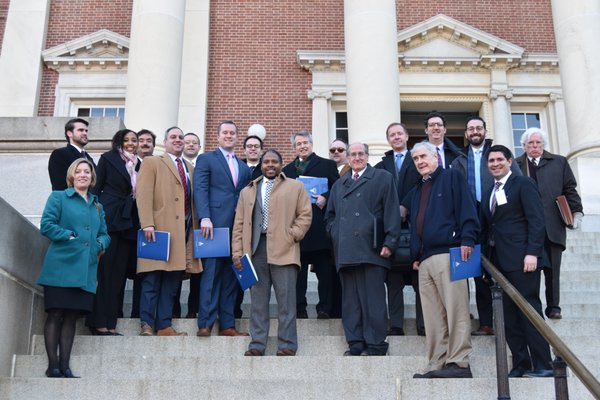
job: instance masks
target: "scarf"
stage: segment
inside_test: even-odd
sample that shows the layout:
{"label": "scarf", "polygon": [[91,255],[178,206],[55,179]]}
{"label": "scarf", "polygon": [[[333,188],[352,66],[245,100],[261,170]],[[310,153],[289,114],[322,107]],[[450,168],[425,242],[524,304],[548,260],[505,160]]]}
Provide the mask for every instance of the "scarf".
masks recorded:
{"label": "scarf", "polygon": [[136,167],[139,160],[135,154],[129,153],[122,150],[124,149],[119,149],[119,154],[125,163],[126,170],[130,176],[132,191],[131,196],[136,199],[136,188],[137,174]]}

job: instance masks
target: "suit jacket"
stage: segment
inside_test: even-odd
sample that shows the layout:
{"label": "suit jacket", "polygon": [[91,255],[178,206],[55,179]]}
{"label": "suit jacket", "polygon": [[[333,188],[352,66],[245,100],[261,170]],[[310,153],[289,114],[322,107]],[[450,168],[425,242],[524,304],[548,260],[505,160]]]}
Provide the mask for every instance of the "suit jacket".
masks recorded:
{"label": "suit jacket", "polygon": [[[111,150],[101,155],[97,169],[97,177],[96,184],[91,191],[95,194],[99,196],[99,200],[105,210],[108,232],[132,230],[134,234],[139,228],[139,220],[136,202],[132,195],[132,189],[130,176],[126,168],[125,163],[117,150]],[[135,169],[139,171],[141,162],[138,162]]]}
{"label": "suit jacket", "polygon": [[[251,172],[251,179],[249,180],[254,180],[259,177],[262,176],[261,164],[260,160],[259,163],[253,168],[249,166],[248,166]],[[242,159],[243,162],[247,164],[247,159]]]}
{"label": "suit jacket", "polygon": [[522,270],[524,266],[524,258],[527,254],[542,257],[544,244],[544,216],[542,202],[538,191],[533,180],[526,177],[511,174],[503,188],[508,202],[502,205],[497,205],[493,217],[490,208],[490,198],[494,188],[488,188],[482,195],[482,204],[481,209],[483,234],[486,245],[491,237],[495,241],[496,265],[501,271],[510,272]]}
{"label": "suit jacket", "polygon": [[341,177],[343,176],[350,171],[351,171],[351,168],[349,164],[347,163],[346,163],[339,172],[339,176]]}
{"label": "suit jacket", "polygon": [[387,170],[392,175],[394,184],[397,189],[397,193],[400,203],[415,186],[417,182],[421,179],[421,175],[418,172],[410,155],[410,151],[408,151],[402,161],[401,169],[396,174],[395,158],[393,150],[389,150],[385,154],[381,161],[375,165],[375,168]]}
{"label": "suit jacket", "polygon": [[219,148],[214,151],[202,154],[198,157],[194,171],[194,198],[198,219],[210,218],[214,227],[227,227],[231,230],[233,226],[235,210],[241,190],[249,183],[251,174],[249,167],[242,161],[236,157],[239,169],[237,185],[234,186],[232,176],[226,159]]}
{"label": "suit jacket", "polygon": [[[546,235],[551,242],[560,246],[564,249],[566,248],[566,230],[556,203],[556,198],[561,195],[565,195],[572,212],[583,212],[581,199],[576,189],[577,183],[573,173],[566,158],[562,156],[544,151],[542,155],[536,170],[537,186],[541,196],[546,224]],[[526,153],[515,159],[525,176],[531,176],[528,167]]]}
{"label": "suit jacket", "polygon": [[[52,188],[52,190],[64,190],[67,188],[66,177],[67,171],[72,162],[79,158],[83,157],[81,153],[73,146],[67,143],[67,146],[55,150],[51,153],[48,164],[48,170]],[[91,157],[87,153],[87,159],[90,160],[95,167],[96,165]]]}
{"label": "suit jacket", "polygon": [[[308,230],[311,223],[312,208],[308,195],[302,183],[286,177],[282,172],[276,179],[270,195],[269,208],[269,223],[267,229],[267,263],[275,265],[287,265],[294,264],[300,267],[300,247],[299,243]],[[262,229],[262,202],[261,187],[263,178],[261,177],[252,181],[247,187],[242,190],[236,210],[234,226],[232,236],[232,256],[241,256],[245,253],[252,255],[256,250]]]}
{"label": "suit jacket", "polygon": [[[312,222],[310,228],[301,243],[301,251],[311,251],[331,249],[331,244],[325,230],[325,208],[322,210],[314,204],[312,204]],[[339,178],[336,163],[332,160],[320,157],[313,153],[311,160],[304,172],[303,176],[324,177],[328,179],[328,187],[330,191],[333,185]],[[287,165],[282,170],[286,176],[292,179],[296,179],[298,175],[295,164],[299,157]],[[329,199],[329,191],[321,195]]]}
{"label": "suit jacket", "polygon": [[444,147],[443,149],[444,153],[445,165],[445,169],[451,168],[451,165],[455,158],[459,157],[461,153],[460,147],[458,147],[451,141],[446,137],[444,137]]}
{"label": "suit jacket", "polygon": [[391,268],[391,259],[380,257],[381,247],[373,248],[374,236],[379,228],[375,222],[376,218],[382,224],[383,240],[382,245],[387,246],[393,251],[398,247],[400,230],[400,221],[399,204],[396,191],[393,186],[393,177],[386,171],[368,166],[357,182],[353,180],[351,174],[346,174],[335,183],[330,193],[327,209],[327,232],[331,235],[338,270],[348,266],[363,264],[373,264],[387,268]]}
{"label": "suit jacket", "polygon": [[[199,259],[192,257],[193,251],[193,233],[190,229],[188,240],[186,242],[186,233],[185,196],[181,179],[178,171],[168,153],[158,156],[149,156],[144,158],[137,179],[137,203],[141,227],[142,229],[151,226],[160,231],[167,231],[171,233],[170,256],[169,261],[162,261],[138,258],[137,273],[159,270],[170,271],[186,270],[191,273],[198,273],[202,270]],[[190,199],[190,205],[193,227],[197,229],[197,221],[193,204],[193,194]],[[192,165],[184,160],[188,172],[192,171]],[[192,175],[190,175],[190,188],[193,182]]]}

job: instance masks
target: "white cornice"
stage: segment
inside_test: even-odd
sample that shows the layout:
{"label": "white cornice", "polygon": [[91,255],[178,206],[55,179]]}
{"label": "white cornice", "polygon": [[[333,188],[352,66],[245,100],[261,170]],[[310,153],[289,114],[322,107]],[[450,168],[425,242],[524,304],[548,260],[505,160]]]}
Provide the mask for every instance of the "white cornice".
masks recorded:
{"label": "white cornice", "polygon": [[344,51],[315,51],[297,50],[297,62],[303,69],[311,71],[320,70],[344,71],[345,67],[345,55]]}
{"label": "white cornice", "polygon": [[42,52],[42,57],[45,63],[49,68],[57,70],[90,70],[94,69],[103,70],[119,70],[127,65],[129,49],[129,38],[106,29],[103,29],[98,31],[50,48]]}

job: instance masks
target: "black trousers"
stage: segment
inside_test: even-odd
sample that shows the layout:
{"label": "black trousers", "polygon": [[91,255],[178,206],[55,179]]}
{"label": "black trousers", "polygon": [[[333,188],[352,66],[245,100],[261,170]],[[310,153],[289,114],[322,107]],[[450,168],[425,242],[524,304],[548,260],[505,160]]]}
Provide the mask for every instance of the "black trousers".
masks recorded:
{"label": "black trousers", "polygon": [[339,277],[336,270],[330,250],[317,250],[319,251],[301,252],[301,268],[299,272],[296,286],[297,312],[306,311],[307,303],[306,297],[308,273],[308,265],[312,264],[318,280],[318,288],[319,300],[316,306],[317,312],[322,311],[327,313],[330,317],[335,318],[341,317],[341,286]]}
{"label": "black trousers", "polygon": [[563,251],[562,246],[552,243],[546,237],[544,248],[544,250],[549,258],[551,266],[549,267],[544,266],[543,270],[545,282],[546,311],[546,315],[553,310],[561,311],[560,304],[560,271]]}

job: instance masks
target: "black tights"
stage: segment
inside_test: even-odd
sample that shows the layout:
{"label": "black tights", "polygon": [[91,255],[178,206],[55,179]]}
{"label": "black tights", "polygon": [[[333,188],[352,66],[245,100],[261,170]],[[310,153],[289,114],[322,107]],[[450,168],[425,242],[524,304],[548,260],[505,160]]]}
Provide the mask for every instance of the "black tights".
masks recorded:
{"label": "black tights", "polygon": [[52,309],[47,312],[47,317],[44,328],[44,333],[45,345],[49,363],[49,369],[54,369],[59,368],[63,371],[69,367],[69,361],[75,335],[76,321],[80,314],[78,310],[56,309]]}

